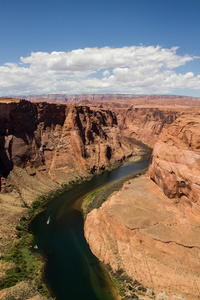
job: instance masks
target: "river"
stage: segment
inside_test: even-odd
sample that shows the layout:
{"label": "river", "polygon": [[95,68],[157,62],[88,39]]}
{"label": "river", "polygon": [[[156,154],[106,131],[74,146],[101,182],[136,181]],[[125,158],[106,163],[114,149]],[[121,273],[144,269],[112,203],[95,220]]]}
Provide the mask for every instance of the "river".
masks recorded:
{"label": "river", "polygon": [[115,299],[112,286],[105,274],[97,258],[92,254],[84,236],[84,222],[81,207],[82,200],[86,194],[90,193],[94,190],[103,186],[108,183],[144,169],[148,167],[149,160],[145,160],[138,162],[128,162],[111,171],[106,171],[100,175],[95,175],[91,180],[78,185],[54,198],[46,205],[45,210],[34,218],[30,226],[30,229],[34,236],[33,244],[38,246],[37,252],[43,255],[46,261],[46,265],[44,273],[45,279],[49,288],[57,300],[111,300]]}

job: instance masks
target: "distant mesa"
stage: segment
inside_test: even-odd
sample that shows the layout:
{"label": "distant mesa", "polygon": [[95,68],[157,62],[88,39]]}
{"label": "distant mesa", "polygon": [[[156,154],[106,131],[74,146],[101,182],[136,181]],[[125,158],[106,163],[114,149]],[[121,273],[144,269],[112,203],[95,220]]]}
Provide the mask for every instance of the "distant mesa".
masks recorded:
{"label": "distant mesa", "polygon": [[200,98],[186,96],[170,95],[145,95],[123,94],[91,94],[83,93],[81,94],[53,94],[31,95],[19,95],[9,96],[12,98],[16,98],[34,101],[58,102],[62,103],[73,102],[77,102],[85,100],[93,101],[118,100],[129,100],[133,101],[138,104],[160,104],[171,105],[177,104],[180,105],[199,105]]}

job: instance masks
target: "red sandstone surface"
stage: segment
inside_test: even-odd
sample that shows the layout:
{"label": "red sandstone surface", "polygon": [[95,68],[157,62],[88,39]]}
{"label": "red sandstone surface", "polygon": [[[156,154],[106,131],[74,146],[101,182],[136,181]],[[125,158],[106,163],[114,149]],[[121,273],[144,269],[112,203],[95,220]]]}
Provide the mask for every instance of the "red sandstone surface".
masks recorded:
{"label": "red sandstone surface", "polygon": [[[65,185],[87,177],[93,173],[104,169],[110,166],[114,163],[118,163],[133,154],[140,155],[144,152],[142,148],[129,139],[122,136],[118,127],[115,113],[107,109],[92,108],[82,105],[37,102],[15,99],[4,99],[0,98],[0,105],[0,222],[0,257],[4,254],[10,243],[16,239],[16,226],[22,216],[27,214],[28,208],[38,196],[47,194],[51,191],[59,189]],[[0,293],[0,299],[8,299],[14,292],[20,300],[22,295],[26,294],[26,285],[21,284],[18,289],[9,289]],[[0,260],[0,279],[4,278],[6,270],[10,268],[10,264]]]}
{"label": "red sandstone surface", "polygon": [[[178,118],[171,124],[167,130],[160,135],[159,140],[154,147],[148,173],[152,180],[145,176],[126,183],[121,191],[114,195],[97,210],[93,210],[87,217],[85,224],[85,236],[94,254],[103,262],[111,265],[113,270],[123,269],[134,280],[138,280],[144,285],[156,291],[156,299],[198,299],[200,294],[200,246],[199,242],[200,228],[200,122],[200,114],[196,112],[191,113],[182,112]],[[139,293],[139,299],[143,299]]]}
{"label": "red sandstone surface", "polygon": [[[183,205],[178,205],[165,196],[163,194],[159,187],[145,176],[127,182],[121,191],[115,194],[98,209],[93,210],[87,217],[85,224],[85,235],[92,251],[98,258],[106,264],[110,264],[111,268],[116,271],[122,269],[134,280],[137,280],[145,286],[153,289],[156,293],[156,299],[198,299],[200,282],[200,262],[199,258],[200,250],[199,233],[200,235],[200,218],[194,224],[188,216],[189,208],[183,209]],[[138,294],[139,300],[143,298]],[[152,299],[150,296],[145,299]]]}
{"label": "red sandstone surface", "polygon": [[151,162],[149,169],[149,177],[158,184],[169,198],[179,198],[184,201],[196,206],[200,205],[200,113],[193,114],[182,114],[168,129],[167,133],[161,135],[159,140],[156,144],[153,151]]}
{"label": "red sandstone surface", "polygon": [[[141,154],[142,149],[121,135],[132,136],[151,146],[155,145],[149,170],[150,179],[143,177],[125,184],[123,190],[115,195],[98,210],[94,210],[88,215],[85,226],[86,237],[93,252],[103,261],[110,264],[113,269],[123,268],[128,275],[156,291],[158,299],[197,299],[200,291],[199,272],[199,237],[200,219],[199,196],[200,168],[199,107],[199,99],[184,97],[168,97],[156,96],[136,97],[132,99],[127,95],[125,99],[115,100],[110,96],[109,101],[105,101],[105,94],[98,102],[94,94],[92,99],[76,98],[83,101],[76,104],[54,104],[13,99],[0,99],[0,172],[1,176],[0,213],[0,252],[3,254],[11,239],[15,238],[15,226],[20,216],[27,213],[24,202],[29,205],[40,195],[58,188],[63,184],[103,169],[116,161],[120,161],[134,153]],[[146,297],[139,295],[140,299],[151,299]],[[10,266],[3,266],[1,270],[5,270]],[[51,101],[56,100],[50,95]]]}
{"label": "red sandstone surface", "polygon": [[[0,198],[1,212],[5,217],[6,208],[6,204],[13,203],[14,209],[9,210],[9,220],[16,222],[20,209],[24,212],[23,203],[31,204],[36,197],[53,189],[57,189],[62,185],[85,177],[92,174],[93,172],[102,170],[109,166],[115,162],[120,162],[125,158],[135,153],[142,152],[141,148],[120,134],[115,114],[108,110],[102,109],[91,109],[87,106],[80,106],[61,104],[51,104],[43,102],[34,103],[26,100],[15,100],[1,99],[0,104],[0,188],[1,193]],[[1,229],[5,227],[6,221],[1,218],[2,224]],[[15,199],[14,204],[11,199]]]}
{"label": "red sandstone surface", "polygon": [[1,191],[10,191],[14,183],[11,175],[9,178],[10,171],[17,167],[28,170],[29,175],[34,179],[39,171],[57,184],[65,183],[70,180],[74,180],[78,177],[87,175],[104,169],[116,161],[119,162],[140,148],[122,136],[117,125],[116,115],[109,110],[101,109],[91,109],[87,106],[80,106],[61,104],[51,104],[43,102],[35,103],[23,100],[19,101],[7,103],[6,101],[0,102],[0,147],[1,163],[0,167],[1,179]]}
{"label": "red sandstone surface", "polygon": [[115,112],[117,119],[119,127],[123,135],[130,136],[140,140],[151,147],[153,147],[158,140],[161,133],[168,129],[169,125],[173,123],[183,112],[188,113],[192,113],[199,110],[200,104],[199,100],[186,99],[181,97],[171,97],[152,96],[152,97],[130,99],[104,101],[100,101],[83,100],[79,102],[79,106],[84,104],[92,107],[108,109]]}

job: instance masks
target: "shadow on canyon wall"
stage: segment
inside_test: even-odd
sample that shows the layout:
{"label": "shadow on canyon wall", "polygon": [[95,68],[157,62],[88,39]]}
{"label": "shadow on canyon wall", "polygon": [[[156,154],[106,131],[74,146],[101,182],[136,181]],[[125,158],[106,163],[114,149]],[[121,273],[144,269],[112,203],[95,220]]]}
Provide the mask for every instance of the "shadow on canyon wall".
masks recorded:
{"label": "shadow on canyon wall", "polygon": [[13,169],[12,152],[12,136],[0,136],[0,192],[1,190],[1,177],[7,178],[7,177],[12,169]]}

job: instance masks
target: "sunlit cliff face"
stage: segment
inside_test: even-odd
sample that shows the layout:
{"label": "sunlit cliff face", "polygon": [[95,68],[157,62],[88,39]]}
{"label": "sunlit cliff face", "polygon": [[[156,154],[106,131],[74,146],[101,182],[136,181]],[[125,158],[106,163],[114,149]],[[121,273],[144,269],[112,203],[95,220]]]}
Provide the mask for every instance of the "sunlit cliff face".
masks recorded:
{"label": "sunlit cliff face", "polygon": [[[183,113],[162,133],[154,147],[148,173],[149,177],[145,176],[126,183],[121,191],[115,194],[97,210],[93,210],[87,217],[85,224],[85,235],[93,253],[103,262],[110,265],[114,272],[121,271],[129,275],[133,281],[137,280],[146,287],[146,293],[153,289],[157,297],[164,297],[182,299],[198,299],[199,293],[195,283],[199,281],[199,253],[200,197],[200,164],[200,116],[198,112],[191,113]],[[131,284],[140,300],[141,295],[137,285]],[[152,294],[148,294],[149,299],[153,298]]]}
{"label": "sunlit cliff face", "polygon": [[74,180],[80,176],[86,176],[96,171],[103,170],[111,164],[115,162],[120,162],[126,157],[131,155],[135,148],[134,144],[129,140],[121,136],[117,123],[116,115],[109,110],[91,109],[87,106],[81,106],[58,104],[50,104],[43,102],[31,102],[23,100],[10,103],[0,103],[1,107],[0,119],[1,127],[1,173],[2,181],[1,187],[6,192],[6,182],[10,182],[8,176],[11,170],[15,167],[30,169],[34,168],[52,180],[58,183],[65,183],[70,180]]}

